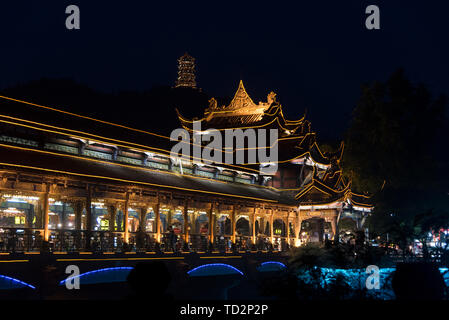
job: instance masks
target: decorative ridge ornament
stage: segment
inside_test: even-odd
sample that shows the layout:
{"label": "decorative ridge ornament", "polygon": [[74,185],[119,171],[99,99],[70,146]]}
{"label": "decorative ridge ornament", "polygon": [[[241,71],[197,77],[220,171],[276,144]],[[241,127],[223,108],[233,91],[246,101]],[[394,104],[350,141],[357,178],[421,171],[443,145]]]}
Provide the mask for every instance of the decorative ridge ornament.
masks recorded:
{"label": "decorative ridge ornament", "polygon": [[232,100],[228,106],[227,105],[226,109],[231,110],[238,110],[244,108],[257,108],[257,106],[249,96],[245,89],[244,85],[242,80],[240,80],[238,88]]}

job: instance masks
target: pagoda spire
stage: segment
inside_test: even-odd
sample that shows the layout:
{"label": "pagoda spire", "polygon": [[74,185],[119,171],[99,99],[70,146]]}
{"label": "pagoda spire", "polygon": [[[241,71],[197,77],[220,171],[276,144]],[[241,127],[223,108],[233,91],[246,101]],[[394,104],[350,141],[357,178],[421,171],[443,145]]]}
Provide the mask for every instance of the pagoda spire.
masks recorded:
{"label": "pagoda spire", "polygon": [[185,54],[178,59],[178,76],[174,87],[187,87],[196,89],[197,87],[195,73],[195,59],[186,52]]}

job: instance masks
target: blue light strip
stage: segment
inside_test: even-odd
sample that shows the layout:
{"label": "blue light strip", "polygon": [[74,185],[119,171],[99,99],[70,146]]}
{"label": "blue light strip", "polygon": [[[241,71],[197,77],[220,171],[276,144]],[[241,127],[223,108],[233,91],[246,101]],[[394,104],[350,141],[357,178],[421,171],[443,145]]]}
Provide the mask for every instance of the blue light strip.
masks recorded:
{"label": "blue light strip", "polygon": [[9,277],[4,275],[0,275],[0,278],[3,279],[9,280],[20,284],[28,287],[33,289],[37,289],[35,287],[25,282],[19,280],[15,278]]}
{"label": "blue light strip", "polygon": [[80,278],[89,274],[100,272],[102,272],[114,270],[131,270],[134,268],[132,267],[110,267],[112,268],[107,268],[99,269],[91,271],[72,277],[69,276],[67,279],[62,280],[59,284],[59,285],[63,285],[64,284],[66,280],[70,280],[78,277],[79,278]]}
{"label": "blue light strip", "polygon": [[263,266],[267,264],[277,264],[284,268],[286,268],[286,265],[280,262],[274,261],[267,261],[269,262],[264,262],[260,265]]}
{"label": "blue light strip", "polygon": [[229,268],[235,271],[236,271],[242,275],[245,275],[240,270],[230,265],[221,263],[211,263],[213,264],[208,264],[199,266],[187,272],[190,276],[190,273],[195,271],[196,270],[201,269],[207,267],[217,266],[221,266]]}

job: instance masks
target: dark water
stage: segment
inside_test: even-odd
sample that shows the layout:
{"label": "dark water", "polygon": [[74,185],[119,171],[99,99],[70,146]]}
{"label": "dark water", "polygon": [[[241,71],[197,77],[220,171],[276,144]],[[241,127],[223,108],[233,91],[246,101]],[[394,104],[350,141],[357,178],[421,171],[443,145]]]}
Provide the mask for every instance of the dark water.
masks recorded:
{"label": "dark water", "polygon": [[[221,266],[216,266],[209,268],[201,268],[187,272],[181,272],[174,275],[167,292],[173,299],[188,300],[266,300],[279,299],[278,294],[263,291],[263,281],[271,278],[276,279],[283,271],[282,267],[267,264],[267,268],[259,268],[257,273],[250,275],[245,275],[238,270],[234,270]],[[84,300],[101,299],[115,299],[120,300],[129,297],[132,293],[126,281],[128,275],[132,267],[118,267],[114,268],[104,268],[88,272],[80,275],[80,289],[67,290],[63,280],[57,285],[41,288],[4,275],[0,276],[0,299],[80,299]],[[359,289],[363,287],[369,275],[365,273],[365,269],[337,269],[323,268],[320,270],[322,277],[322,286],[328,284],[339,274],[343,276],[353,289]],[[368,290],[369,296],[374,299],[387,300],[395,298],[391,285],[391,278],[396,268],[380,268],[380,289]],[[448,268],[440,268],[447,286],[449,286],[449,275]],[[299,277],[306,282],[310,279],[306,273]]]}

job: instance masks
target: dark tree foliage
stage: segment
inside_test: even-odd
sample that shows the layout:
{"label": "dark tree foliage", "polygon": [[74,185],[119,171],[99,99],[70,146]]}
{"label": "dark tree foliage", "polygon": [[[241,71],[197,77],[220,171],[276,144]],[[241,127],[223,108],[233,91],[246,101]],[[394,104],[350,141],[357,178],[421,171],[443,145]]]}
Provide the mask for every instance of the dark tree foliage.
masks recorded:
{"label": "dark tree foliage", "polygon": [[393,218],[406,219],[427,211],[440,212],[446,210],[449,201],[447,149],[449,144],[447,142],[448,133],[445,121],[446,100],[443,96],[433,99],[426,86],[413,84],[406,79],[403,70],[398,70],[384,83],[377,82],[362,87],[362,94],[354,110],[352,122],[345,139],[345,150],[342,163],[345,175],[351,179],[353,189],[371,193],[376,207],[370,226],[384,231]]}

